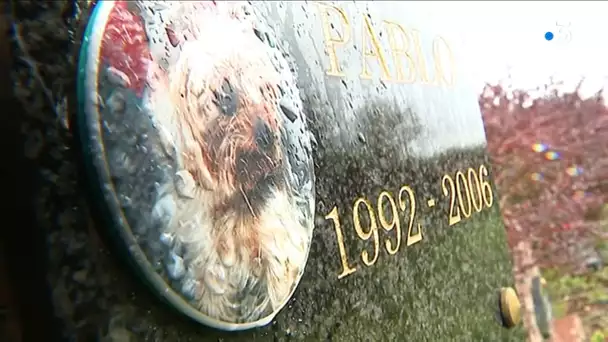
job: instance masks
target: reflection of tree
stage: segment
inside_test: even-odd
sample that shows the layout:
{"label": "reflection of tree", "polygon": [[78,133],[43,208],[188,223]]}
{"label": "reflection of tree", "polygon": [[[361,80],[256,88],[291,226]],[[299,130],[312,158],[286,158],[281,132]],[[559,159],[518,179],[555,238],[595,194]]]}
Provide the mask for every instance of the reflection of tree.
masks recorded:
{"label": "reflection of tree", "polygon": [[360,132],[359,139],[364,139],[366,146],[365,151],[371,155],[379,156],[384,155],[396,158],[403,155],[409,143],[419,136],[421,131],[421,127],[418,116],[408,108],[404,109],[400,109],[395,105],[386,103],[369,104],[360,110],[358,114]]}
{"label": "reflection of tree", "polygon": [[532,240],[549,254],[541,259],[540,263],[559,264],[568,262],[571,257],[572,246],[601,233],[598,229],[601,209],[608,197],[608,113],[600,92],[593,97],[583,100],[578,93],[578,87],[574,92],[560,94],[554,84],[544,88],[548,95],[534,100],[529,92],[519,90],[508,92],[500,86],[487,86],[479,100],[483,114],[489,148],[495,172],[495,180],[502,196],[501,205],[512,245],[522,239]]}

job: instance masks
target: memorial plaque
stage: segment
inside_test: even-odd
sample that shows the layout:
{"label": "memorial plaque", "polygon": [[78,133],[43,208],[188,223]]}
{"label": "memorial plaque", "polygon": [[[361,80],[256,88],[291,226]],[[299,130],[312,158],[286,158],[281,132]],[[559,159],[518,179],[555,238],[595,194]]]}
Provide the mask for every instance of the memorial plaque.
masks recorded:
{"label": "memorial plaque", "polygon": [[[48,277],[63,336],[72,339],[187,341],[282,341],[523,340],[519,320],[519,306],[513,288],[512,267],[476,95],[467,80],[466,56],[456,32],[435,19],[432,6],[407,2],[294,2],[100,1],[70,3],[77,14],[62,24],[72,36],[69,46],[47,54],[74,53],[75,59],[56,62],[73,81],[52,89],[55,98],[66,98],[70,130],[75,139],[58,135],[56,143],[66,147],[59,162],[45,167],[64,171],[67,164],[85,166],[73,193],[40,189],[41,203],[60,203],[45,213],[49,254]],[[56,115],[57,105],[28,110]],[[64,252],[61,241],[76,241]],[[64,13],[52,5],[48,13]],[[49,132],[62,127],[40,128]]]}

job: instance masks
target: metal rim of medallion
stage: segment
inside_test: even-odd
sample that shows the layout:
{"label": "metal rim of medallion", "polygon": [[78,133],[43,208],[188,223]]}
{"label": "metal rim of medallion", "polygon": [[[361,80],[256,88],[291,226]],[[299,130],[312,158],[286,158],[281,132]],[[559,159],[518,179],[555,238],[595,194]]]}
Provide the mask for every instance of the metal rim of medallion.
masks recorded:
{"label": "metal rim of medallion", "polygon": [[[109,95],[108,98],[104,98],[101,94],[102,72],[102,41],[106,32],[106,26],[110,20],[110,16],[116,5],[119,1],[98,1],[92,10],[88,21],[86,25],[80,48],[79,55],[77,91],[78,111],[77,119],[79,134],[82,140],[84,157],[88,176],[91,183],[95,182],[95,192],[97,196],[97,200],[102,203],[102,208],[109,218],[111,222],[112,234],[119,242],[119,247],[124,249],[131,265],[134,266],[135,270],[146,283],[155,293],[158,296],[165,302],[183,314],[198,322],[211,327],[223,330],[230,331],[245,330],[262,326],[269,324],[274,319],[276,315],[287,303],[291,298],[302,276],[310,248],[314,218],[314,176],[312,167],[311,153],[309,158],[302,158],[302,155],[307,155],[298,152],[297,148],[302,148],[309,152],[310,142],[310,136],[305,136],[291,137],[288,133],[293,131],[295,126],[288,126],[291,125],[298,124],[298,130],[302,132],[306,131],[305,121],[303,117],[301,102],[293,103],[290,105],[285,105],[279,100],[283,100],[283,98],[279,96],[273,99],[277,100],[276,105],[277,109],[275,112],[277,117],[281,114],[288,119],[288,120],[272,117],[268,120],[273,120],[273,118],[280,121],[272,121],[278,126],[274,129],[281,135],[276,136],[272,136],[274,130],[264,136],[267,137],[271,136],[279,139],[272,140],[275,141],[275,149],[279,152],[276,152],[280,159],[274,164],[272,164],[272,167],[280,168],[280,172],[276,171],[279,176],[276,177],[283,177],[284,179],[275,180],[270,186],[277,187],[273,189],[272,196],[274,196],[267,201],[264,197],[262,205],[258,210],[257,202],[253,204],[255,208],[254,209],[250,203],[247,203],[252,216],[260,220],[255,221],[258,226],[254,227],[255,229],[259,226],[260,231],[270,226],[263,226],[263,220],[261,224],[259,221],[265,218],[266,210],[271,210],[265,208],[277,203],[271,201],[283,201],[278,203],[281,204],[290,205],[287,207],[282,207],[273,210],[278,211],[286,208],[293,211],[288,215],[292,215],[292,220],[287,223],[279,220],[280,224],[274,223],[274,225],[283,226],[279,228],[289,227],[296,231],[299,229],[298,237],[301,240],[297,240],[297,251],[280,251],[284,254],[289,254],[290,259],[288,259],[288,262],[296,262],[294,260],[298,261],[297,275],[294,270],[293,265],[283,266],[284,267],[292,267],[290,270],[289,278],[280,278],[280,279],[292,281],[287,284],[291,287],[282,290],[282,292],[272,292],[274,288],[270,285],[276,285],[279,281],[276,279],[269,279],[272,272],[265,272],[268,270],[263,268],[263,273],[258,273],[262,271],[250,270],[249,272],[251,273],[247,279],[247,284],[253,279],[256,278],[256,284],[262,284],[256,288],[264,288],[247,297],[247,298],[256,309],[252,309],[255,314],[249,312],[247,317],[241,316],[236,320],[225,319],[221,314],[223,314],[223,310],[231,305],[234,307],[234,302],[223,303],[227,301],[232,300],[243,307],[238,310],[244,311],[250,308],[249,307],[245,308],[249,302],[243,304],[245,300],[235,296],[231,297],[226,301],[227,295],[223,297],[220,295],[216,296],[217,301],[207,305],[204,298],[210,298],[211,289],[214,289],[209,285],[200,285],[205,283],[207,278],[198,278],[187,272],[203,272],[203,274],[208,275],[207,270],[202,268],[199,271],[197,264],[192,263],[186,271],[183,264],[186,259],[186,254],[181,255],[183,256],[180,274],[181,283],[181,290],[176,290],[175,279],[171,280],[167,280],[167,276],[163,274],[170,272],[165,269],[162,272],[158,270],[158,265],[150,259],[150,254],[142,245],[142,239],[136,230],[139,229],[133,225],[125,211],[123,203],[121,202],[122,198],[120,198],[115,183],[112,166],[109,160],[111,158],[108,156],[112,151],[106,145],[105,139],[110,135],[108,125],[102,112],[105,107],[109,106],[108,101],[113,100]],[[214,253],[221,256],[215,259],[221,259],[222,256],[219,248],[217,244],[213,242],[204,241],[204,238],[199,238],[199,240],[187,240],[192,245],[187,245],[184,239],[179,247],[183,249],[191,248],[187,251],[199,252],[195,256],[197,257],[204,254],[207,255],[207,250],[198,250],[187,246],[200,246],[192,244],[195,242],[200,242],[201,244],[206,246],[210,244],[214,249]],[[174,246],[176,246],[178,238],[191,234],[198,233],[202,228],[195,227],[199,229],[193,229],[187,233],[183,233],[181,236],[176,233],[172,235],[164,232],[160,229],[161,232],[156,232],[159,237],[159,241],[163,242],[163,238],[166,240],[170,240],[174,249],[179,248]],[[278,89],[280,91],[282,97],[286,91],[288,94],[289,92],[293,93],[296,81],[292,80],[291,83],[286,84],[285,82],[277,84]],[[249,264],[256,265],[267,265],[260,260],[260,258],[264,258],[259,250],[264,247],[263,240],[258,248],[258,256],[252,260]],[[191,279],[200,280],[200,282],[195,282],[194,284],[204,289],[200,290],[199,288],[191,289],[194,285],[190,284],[191,286],[188,293],[192,293],[192,296],[188,295],[184,293],[186,287],[185,283],[192,283]],[[209,223],[196,221],[195,223],[209,227],[210,231],[214,229],[215,221]],[[258,125],[252,134],[255,138],[255,143],[260,144],[257,139],[259,134]],[[171,210],[174,210],[169,215],[175,215],[175,211],[179,212],[181,207],[175,204],[174,204]],[[292,155],[290,154],[293,150],[287,150],[292,148],[301,155],[294,157],[298,159],[292,159]],[[289,238],[295,241],[294,235],[297,233],[287,232],[284,235],[289,235],[285,239]],[[235,245],[238,241],[235,242],[231,240],[233,243],[233,249],[240,248],[239,253],[245,248],[239,245]],[[247,202],[247,197],[244,191],[250,191],[248,190],[243,190],[243,186],[248,184],[242,183],[240,189]],[[255,34],[264,44],[268,44],[259,36],[259,31],[254,28]],[[153,202],[155,211],[161,201],[157,199]],[[280,74],[280,70],[276,66],[277,61],[273,60],[274,67],[276,72]],[[213,270],[217,269],[220,261],[216,261],[216,264],[206,264],[213,266]],[[222,104],[216,104],[217,110],[225,110]],[[221,89],[222,93],[225,89],[223,87],[227,80],[228,75],[223,78],[224,83]],[[266,131],[272,128],[272,123],[265,125]],[[235,116],[240,115],[237,109],[233,109],[233,115]],[[298,147],[293,147],[294,143],[293,139],[300,139],[295,143],[299,143]],[[175,273],[176,266],[175,264],[175,260],[173,260],[173,264],[170,265]],[[203,217],[204,212],[196,212],[197,217]],[[292,98],[297,98],[297,101],[300,101],[299,94],[292,95]],[[207,235],[217,239],[219,235],[212,235],[214,231]],[[173,156],[175,157],[178,153],[177,146],[171,145],[176,149]],[[232,263],[242,261],[239,259],[246,259],[240,255],[238,261],[231,260]],[[222,273],[222,280],[231,275]],[[236,222],[240,218],[243,214],[235,214],[237,217]],[[217,277],[212,280],[220,279],[220,276],[215,273],[213,275]],[[149,114],[151,119],[153,115],[161,115],[154,112],[153,114]],[[187,176],[185,180],[181,178],[182,183],[187,183]],[[218,97],[215,89],[213,91],[214,96]],[[304,178],[299,178],[302,172],[307,175],[301,176]],[[166,207],[161,207],[162,210],[170,210]],[[291,227],[293,226],[287,224],[297,224],[297,227]],[[159,183],[154,183],[154,187],[158,187]],[[224,259],[222,259],[223,265],[227,265]],[[199,204],[202,206],[211,206],[207,204]],[[261,86],[259,92],[263,92],[264,91]],[[140,3],[149,3],[146,1],[140,1]],[[275,192],[280,192],[280,195],[275,195]],[[126,136],[122,136],[119,138],[129,138]],[[304,172],[302,169],[297,169],[296,167],[304,168]],[[295,77],[294,73],[290,73],[291,76]],[[298,162],[299,160],[303,160],[300,165]],[[235,106],[241,105],[239,101]],[[260,121],[258,116],[256,123]],[[152,123],[152,127],[156,128],[156,126]],[[160,165],[154,165],[159,169]],[[248,165],[242,167],[248,168],[250,166]],[[267,173],[264,177],[270,177]],[[232,286],[233,283],[225,283]],[[286,183],[286,185],[275,185],[278,184],[283,184]],[[281,215],[271,213],[270,215]],[[269,257],[276,257],[276,255],[272,255]],[[276,295],[276,293],[280,293],[281,296]],[[154,133],[161,134],[154,130]],[[260,168],[260,165],[253,166]],[[180,171],[174,174],[179,175]],[[188,277],[191,277],[186,280],[182,280]],[[275,48],[275,46],[270,46],[270,48]],[[285,147],[288,143],[290,147]],[[257,149],[262,149],[258,145]],[[221,204],[225,204],[227,200],[226,200]],[[200,306],[195,308],[195,304]],[[229,89],[225,91],[227,92],[231,91]],[[269,154],[264,156],[268,158]],[[295,177],[299,179],[294,181]],[[175,179],[171,182],[177,182]],[[252,199],[256,199],[257,197],[252,197]],[[153,217],[155,212],[151,213]],[[140,214],[142,217],[146,214]],[[161,228],[166,228],[168,227],[162,226]],[[267,268],[272,266],[263,266]],[[266,39],[268,39],[268,35],[266,35]],[[172,40],[170,36],[168,40]],[[260,44],[258,40],[256,44]],[[263,56],[267,56],[265,52]],[[209,79],[209,83],[213,82]],[[295,88],[295,92],[297,92],[297,88]],[[278,90],[275,94],[279,94]],[[275,172],[274,168],[271,172]],[[250,178],[254,176],[246,176]],[[259,213],[259,217],[255,215]],[[226,227],[228,227],[228,223],[226,223]],[[237,293],[235,294],[239,295],[242,293]],[[224,137],[224,140],[229,139]],[[283,199],[284,196],[288,199]],[[180,220],[180,225],[183,223]],[[255,241],[258,242],[261,238]],[[181,113],[175,115],[182,115]],[[267,127],[271,124],[270,128]],[[300,183],[299,187],[296,186]],[[251,286],[249,285],[242,285],[245,286]],[[125,123],[127,126],[129,123]],[[283,141],[289,141],[286,143]],[[170,169],[172,168],[168,167],[166,168]],[[174,190],[178,192],[180,190]],[[215,196],[215,193],[211,194]],[[238,209],[234,209],[235,212]],[[249,226],[244,228],[250,228]],[[239,234],[238,232],[233,234]],[[220,293],[219,289],[217,293]],[[246,293],[247,296],[250,293]],[[229,88],[231,88],[230,83]],[[281,103],[279,107],[279,102]],[[201,253],[203,251],[206,253]]]}

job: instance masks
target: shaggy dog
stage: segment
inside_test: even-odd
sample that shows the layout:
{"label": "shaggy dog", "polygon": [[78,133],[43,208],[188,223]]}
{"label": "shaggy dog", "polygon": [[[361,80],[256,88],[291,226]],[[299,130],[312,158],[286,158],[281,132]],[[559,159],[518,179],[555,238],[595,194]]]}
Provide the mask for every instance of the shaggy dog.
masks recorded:
{"label": "shaggy dog", "polygon": [[175,182],[161,188],[152,213],[153,219],[164,222],[164,235],[172,246],[180,246],[182,252],[174,255],[170,276],[180,284],[182,293],[191,299],[200,311],[219,320],[238,323],[259,320],[277,310],[287,302],[305,266],[311,230],[302,224],[300,209],[296,206],[295,195],[287,179],[289,170],[284,147],[281,143],[282,114],[279,105],[279,76],[269,57],[268,48],[255,34],[251,24],[237,8],[214,6],[197,6],[197,2],[185,2],[167,18],[166,38],[179,54],[166,69],[153,59],[149,80],[148,102],[165,150],[177,166]]}

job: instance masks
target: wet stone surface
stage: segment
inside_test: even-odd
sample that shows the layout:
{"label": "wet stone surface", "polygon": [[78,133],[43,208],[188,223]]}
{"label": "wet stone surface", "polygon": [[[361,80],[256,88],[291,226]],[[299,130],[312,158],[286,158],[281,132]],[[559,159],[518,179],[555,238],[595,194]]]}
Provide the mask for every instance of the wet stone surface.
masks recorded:
{"label": "wet stone surface", "polygon": [[[457,340],[522,341],[522,330],[504,330],[496,318],[498,289],[512,285],[511,264],[493,184],[490,204],[449,226],[450,188],[446,173],[458,184],[457,171],[475,170],[470,185],[480,178],[482,164],[489,170],[487,179],[491,180],[491,167],[485,152],[485,139],[474,93],[464,97],[459,90],[432,90],[430,86],[391,84],[376,80],[360,80],[348,67],[360,67],[359,53],[348,54],[344,78],[325,76],[328,65],[318,7],[284,3],[257,4],[252,12],[264,19],[250,31],[253,38],[268,45],[272,69],[279,72],[276,102],[279,124],[267,121],[268,129],[281,137],[273,142],[265,133],[256,143],[276,164],[260,164],[254,168],[268,173],[281,164],[284,178],[273,178],[272,186],[315,195],[292,202],[315,225],[303,274],[288,302],[268,326],[241,332],[225,332],[208,328],[172,310],[152,294],[157,289],[144,286],[142,276],[133,276],[132,267],[142,265],[133,255],[144,256],[156,274],[183,295],[188,290],[187,273],[186,247],[159,222],[177,206],[158,197],[169,188],[173,198],[188,204],[200,193],[195,187],[212,178],[181,167],[176,151],[166,140],[150,109],[142,103],[145,82],[116,66],[98,69],[99,94],[89,98],[103,120],[89,116],[88,134],[99,134],[100,140],[83,141],[72,118],[69,129],[61,122],[76,115],[75,59],[66,59],[79,44],[71,40],[90,18],[83,2],[78,13],[73,2],[59,1],[47,4],[25,1],[14,3],[17,26],[23,30],[15,38],[13,77],[17,96],[26,109],[23,127],[27,155],[37,166],[36,192],[31,194],[40,226],[46,231],[48,244],[48,277],[56,312],[64,337],[75,340],[134,341],[320,341],[433,340],[451,338]],[[162,56],[160,67],[169,67],[178,53],[163,54],[168,50],[179,50],[183,27],[172,21],[153,45]],[[364,5],[344,5],[358,32],[361,15],[370,10],[373,18],[389,17],[391,12],[406,12],[407,6],[396,8],[378,6],[374,12]],[[232,87],[217,84],[216,108],[225,116],[234,112]],[[131,226],[134,244],[114,246],[112,242],[124,236],[116,227]],[[97,157],[92,163],[100,178],[81,172],[84,152]],[[123,217],[100,209],[107,205],[111,193]],[[356,269],[345,276],[341,254],[346,256],[346,268]],[[264,126],[251,125],[253,132],[266,132]],[[421,241],[415,241],[418,224],[422,227]],[[87,187],[97,191],[98,196],[87,196]],[[35,60],[36,70],[22,60]],[[57,106],[69,97],[71,106]],[[242,183],[246,188],[252,178],[244,177]],[[224,255],[223,266],[234,261]],[[314,188],[307,174],[314,172]],[[111,182],[100,176],[105,169]],[[206,284],[209,289],[220,292],[213,284]],[[413,211],[413,231],[408,230]],[[400,235],[395,234],[398,215]],[[413,196],[417,208],[411,211]],[[229,198],[224,191],[218,197]],[[150,22],[161,19],[153,15]]]}

